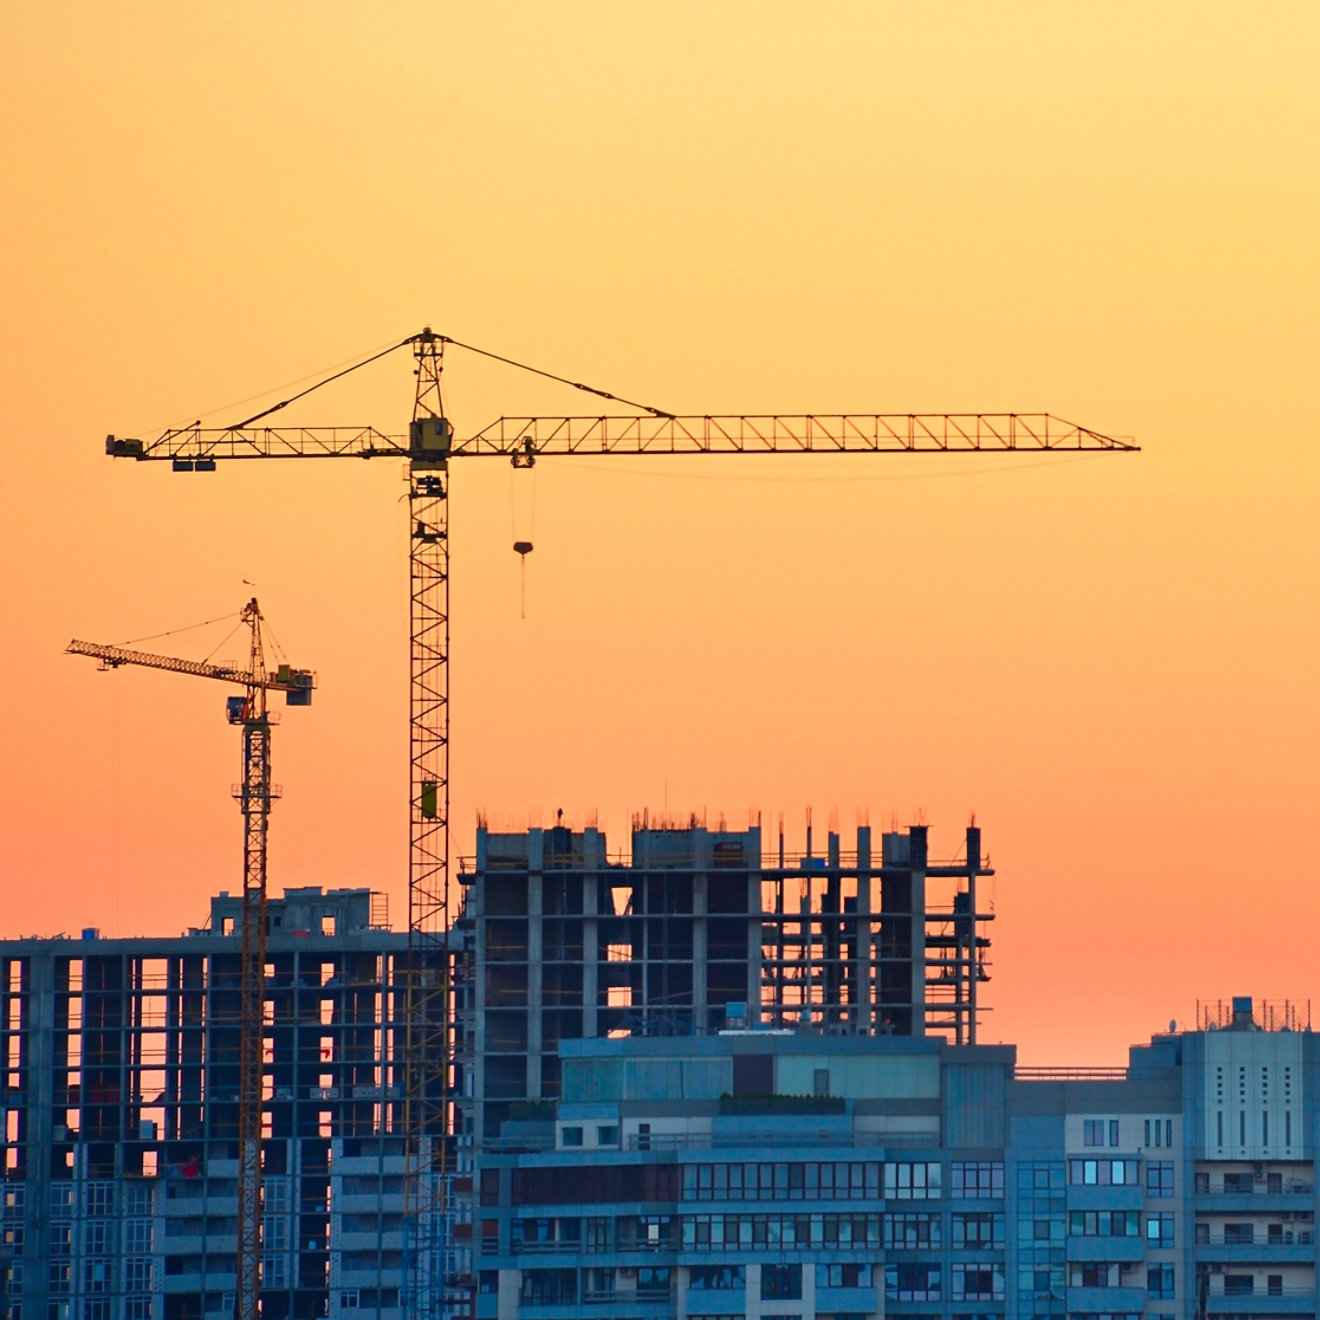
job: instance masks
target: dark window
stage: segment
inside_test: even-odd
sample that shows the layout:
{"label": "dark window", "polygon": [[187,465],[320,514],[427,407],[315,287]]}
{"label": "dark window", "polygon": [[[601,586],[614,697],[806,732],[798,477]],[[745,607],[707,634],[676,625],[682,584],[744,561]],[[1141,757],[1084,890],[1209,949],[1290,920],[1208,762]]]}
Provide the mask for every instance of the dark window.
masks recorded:
{"label": "dark window", "polygon": [[1156,1197],[1170,1197],[1174,1195],[1174,1165],[1172,1161],[1148,1161],[1147,1166],[1146,1188],[1149,1196]]}
{"label": "dark window", "polygon": [[802,1296],[802,1265],[763,1265],[761,1269],[761,1295],[764,1300],[800,1300]]}
{"label": "dark window", "polygon": [[1162,1265],[1148,1268],[1147,1273],[1147,1290],[1149,1298],[1153,1300],[1173,1300],[1175,1296],[1174,1269],[1173,1265]]}

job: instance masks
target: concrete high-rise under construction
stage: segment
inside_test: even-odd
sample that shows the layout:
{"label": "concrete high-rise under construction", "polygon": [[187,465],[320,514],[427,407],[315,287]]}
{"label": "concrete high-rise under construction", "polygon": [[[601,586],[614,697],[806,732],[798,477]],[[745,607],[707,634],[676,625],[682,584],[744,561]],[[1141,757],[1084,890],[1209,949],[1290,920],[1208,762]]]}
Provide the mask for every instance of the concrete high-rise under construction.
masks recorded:
{"label": "concrete high-rise under construction", "polygon": [[731,1028],[810,1027],[838,1035],[944,1035],[957,1045],[975,1042],[978,986],[986,975],[988,913],[979,909],[977,881],[992,872],[982,862],[980,829],[968,827],[959,859],[939,863],[929,858],[926,826],[883,834],[877,848],[870,826],[858,826],[851,851],[832,828],[817,849],[809,826],[805,849],[789,858],[781,831],[769,854],[759,825],[740,831],[637,817],[627,857],[610,856],[603,832],[559,826],[513,834],[478,829],[476,858],[461,876],[466,895],[458,925],[463,951],[456,968],[460,1131],[478,1145],[497,1134],[514,1107],[561,1096],[559,1041],[594,1037],[707,1035]]}

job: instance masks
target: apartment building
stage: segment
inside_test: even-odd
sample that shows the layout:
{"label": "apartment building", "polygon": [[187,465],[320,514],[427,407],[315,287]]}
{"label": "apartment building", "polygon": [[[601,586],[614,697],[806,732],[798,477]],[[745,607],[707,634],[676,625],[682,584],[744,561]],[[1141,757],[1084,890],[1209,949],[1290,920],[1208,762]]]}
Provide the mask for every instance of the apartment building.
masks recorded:
{"label": "apartment building", "polygon": [[561,1099],[507,1127],[476,1161],[476,1314],[490,1320],[598,1316],[694,1320],[860,1320],[878,1317],[1047,1317],[1051,1320],[1146,1320],[1316,1315],[1315,1090],[1320,1074],[1315,1038],[1295,1008],[1242,1002],[1193,1031],[1163,1034],[1132,1050],[1126,1069],[1019,1070],[1011,1046],[955,1046],[933,1037],[831,1036],[819,1030],[729,1030],[706,1038],[563,1041]]}
{"label": "apartment building", "polygon": [[[103,939],[89,929],[79,938],[0,940],[0,1050],[4,1123],[0,1274],[10,1320],[200,1320],[232,1314],[236,1251],[240,897],[222,894],[212,901],[209,923],[173,938]],[[407,961],[407,936],[390,931],[382,896],[360,889],[322,891],[309,886],[269,901],[265,1038],[263,1314],[274,1317],[398,1316],[403,1273],[404,1148],[401,1111],[402,973]]]}

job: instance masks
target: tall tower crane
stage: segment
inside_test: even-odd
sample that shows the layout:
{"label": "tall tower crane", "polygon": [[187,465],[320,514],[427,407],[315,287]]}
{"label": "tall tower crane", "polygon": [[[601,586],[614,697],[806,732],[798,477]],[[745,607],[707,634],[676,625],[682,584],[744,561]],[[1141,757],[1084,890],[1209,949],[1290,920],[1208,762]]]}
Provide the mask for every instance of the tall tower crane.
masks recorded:
{"label": "tall tower crane", "polygon": [[[240,684],[244,695],[229,697],[226,707],[228,721],[242,728],[242,779],[234,791],[244,820],[244,855],[240,945],[238,1231],[236,1309],[240,1315],[257,1316],[260,1296],[261,1227],[262,1048],[266,919],[267,841],[270,809],[280,790],[271,781],[271,717],[266,700],[268,691],[283,691],[290,706],[309,706],[316,676],[311,671],[282,664],[274,671],[266,670],[263,617],[255,597],[244,606],[239,617],[251,630],[247,669],[174,658],[120,647],[72,640],[66,652],[100,659],[102,669],[137,665]],[[238,1299],[247,1299],[250,1309],[238,1311]]]}
{"label": "tall tower crane", "polygon": [[[449,990],[448,747],[448,504],[451,461],[500,456],[522,468],[554,455],[613,455],[971,453],[998,455],[1042,451],[1134,451],[1137,445],[1044,413],[733,415],[681,416],[628,400],[452,339],[428,328],[231,427],[175,427],[152,439],[108,436],[106,454],[143,461],[170,461],[177,472],[212,472],[219,460],[302,458],[397,458],[407,463],[410,528],[410,747],[409,984],[404,1071],[404,1120],[408,1158],[405,1206],[407,1258],[406,1311],[415,1320],[456,1313],[442,1277],[440,1223],[448,1164],[452,1072]],[[441,389],[444,349],[452,344],[628,407],[637,413],[548,417],[501,417],[480,430],[458,437],[444,411]],[[403,348],[417,358],[413,416],[406,435],[390,435],[371,427],[281,427],[256,424],[331,380]]]}

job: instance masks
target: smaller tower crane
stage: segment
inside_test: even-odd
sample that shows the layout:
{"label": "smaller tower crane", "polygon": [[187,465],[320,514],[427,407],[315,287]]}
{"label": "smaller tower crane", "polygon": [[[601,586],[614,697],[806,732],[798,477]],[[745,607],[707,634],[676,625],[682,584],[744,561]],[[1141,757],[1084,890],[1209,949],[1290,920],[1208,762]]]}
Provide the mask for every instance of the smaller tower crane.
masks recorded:
{"label": "smaller tower crane", "polygon": [[229,723],[242,727],[242,779],[233,791],[244,819],[244,852],[240,966],[241,974],[239,1038],[239,1150],[237,1264],[235,1320],[255,1320],[260,1311],[261,1219],[262,1050],[266,920],[267,838],[271,806],[280,791],[271,781],[271,718],[266,701],[269,690],[283,691],[290,706],[309,706],[316,682],[314,672],[281,664],[273,671],[267,671],[261,612],[255,596],[243,607],[239,618],[251,630],[247,669],[157,655],[121,647],[73,640],[65,651],[100,659],[102,670],[132,664],[235,683],[243,687],[243,695],[230,697],[225,704]]}

